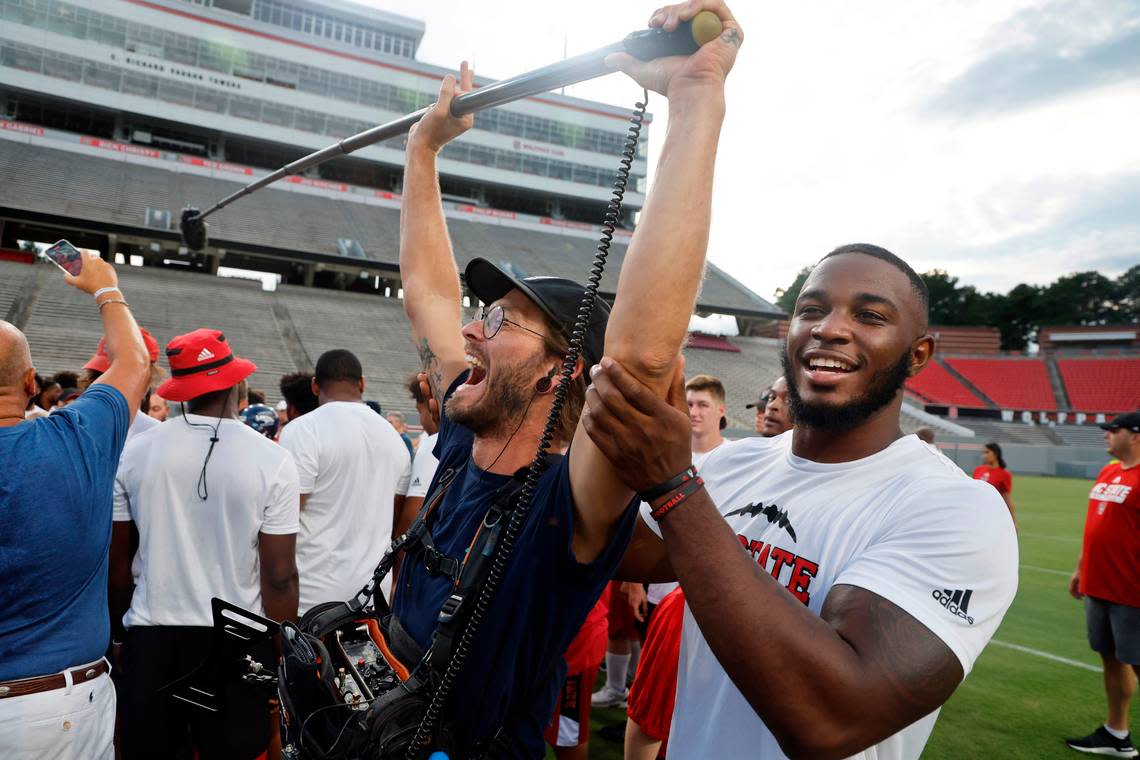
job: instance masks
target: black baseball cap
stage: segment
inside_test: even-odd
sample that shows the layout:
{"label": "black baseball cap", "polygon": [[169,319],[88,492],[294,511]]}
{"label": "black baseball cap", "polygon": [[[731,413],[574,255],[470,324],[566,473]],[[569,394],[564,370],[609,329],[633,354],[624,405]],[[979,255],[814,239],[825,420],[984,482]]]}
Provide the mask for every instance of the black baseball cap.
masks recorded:
{"label": "black baseball cap", "polygon": [[[543,311],[558,326],[569,341],[586,287],[567,278],[540,276],[518,279],[484,258],[473,258],[465,269],[465,280],[472,293],[481,301],[488,304],[500,299],[513,289],[517,289]],[[610,311],[610,305],[599,296],[595,299],[588,328],[582,346],[582,355],[587,368],[598,363],[603,354],[605,333]]]}
{"label": "black baseball cap", "polygon": [[758,408],[762,409],[766,406],[768,398],[768,392],[766,391],[761,394],[755,402],[747,404],[745,408],[748,409]]}
{"label": "black baseball cap", "polygon": [[1140,433],[1140,410],[1119,415],[1110,421],[1098,425],[1101,429],[1108,430],[1115,430],[1124,428],[1134,433]]}

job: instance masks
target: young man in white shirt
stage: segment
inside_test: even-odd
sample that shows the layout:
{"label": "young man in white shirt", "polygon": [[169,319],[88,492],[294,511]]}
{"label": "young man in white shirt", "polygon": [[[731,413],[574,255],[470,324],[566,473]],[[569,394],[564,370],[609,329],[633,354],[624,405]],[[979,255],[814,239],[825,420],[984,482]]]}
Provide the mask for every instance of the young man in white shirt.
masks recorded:
{"label": "young man in white shirt", "polygon": [[671,408],[610,359],[603,359],[587,397],[586,427],[591,437],[648,503],[620,576],[651,580],[678,577],[687,599],[676,707],[668,751],[680,757],[851,757],[900,760],[919,757],[941,707],[961,682],[996,629],[1017,590],[1017,539],[996,492],[972,480],[937,451],[898,430],[903,383],[926,365],[933,352],[925,284],[900,258],[878,247],[860,244],[836,249],[814,268],[796,302],[783,357],[795,430],[773,438],[752,438],[722,446],[695,476],[681,432],[688,423],[675,378]]}
{"label": "young man in white shirt", "polygon": [[363,403],[364,379],[360,362],[350,351],[338,349],[325,352],[317,361],[311,388],[318,398],[318,408],[290,422],[281,433],[280,444],[294,457],[300,480],[301,503],[300,532],[297,543],[297,563],[301,579],[300,610],[302,614],[317,603],[349,600],[367,583],[391,540],[398,490],[406,490],[412,464],[403,441],[390,423]]}
{"label": "young man in white shirt", "polygon": [[[256,368],[252,362],[234,356],[221,331],[202,329],[175,338],[166,349],[173,377],[158,388],[163,398],[186,403],[185,414],[137,436],[125,446],[116,479],[110,581],[112,621],[123,625],[120,744],[124,758],[174,756],[187,734],[198,758],[253,758],[264,752],[269,739],[269,708],[264,694],[235,683],[223,714],[213,715],[187,709],[159,692],[162,687],[195,669],[207,655],[214,634],[211,600],[214,596],[279,621],[297,616],[297,575],[294,556],[299,504],[297,472],[289,454],[236,419],[242,383]],[[131,559],[131,533],[138,530],[138,550]],[[269,647],[262,647],[257,659],[273,656]]]}

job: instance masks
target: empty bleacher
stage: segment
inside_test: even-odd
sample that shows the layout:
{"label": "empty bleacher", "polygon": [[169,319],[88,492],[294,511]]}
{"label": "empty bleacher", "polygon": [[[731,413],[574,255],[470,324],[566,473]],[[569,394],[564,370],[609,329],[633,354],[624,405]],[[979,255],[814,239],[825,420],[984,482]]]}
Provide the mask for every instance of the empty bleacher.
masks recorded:
{"label": "empty bleacher", "polygon": [[287,306],[298,338],[313,362],[325,351],[334,348],[347,348],[361,360],[366,380],[366,398],[379,400],[384,409],[398,409],[405,412],[414,411],[414,404],[403,385],[408,375],[419,371],[420,366],[400,300],[359,293],[339,292],[293,286],[281,286],[275,295]]}
{"label": "empty bleacher", "polygon": [[975,442],[995,441],[1000,444],[1013,443],[1032,445],[1055,445],[1062,442],[1056,434],[1056,428],[1032,423],[1003,422],[971,418],[965,419],[960,418],[954,421],[976,432]]}
{"label": "empty bleacher", "polygon": [[0,260],[0,319],[5,318],[17,298],[28,289],[36,274],[38,268],[22,263],[11,261]]}
{"label": "empty bleacher", "polygon": [[769,338],[747,337],[733,337],[728,340],[740,349],[739,353],[721,350],[689,348],[684,351],[686,361],[685,372],[688,377],[701,373],[710,374],[720,379],[726,388],[726,415],[729,427],[750,430],[754,428],[754,410],[745,409],[745,405],[755,401],[760,391],[766,389],[782,372],[779,356],[779,341]]}
{"label": "empty bleacher", "polygon": [[960,374],[1001,407],[1012,409],[1051,411],[1058,408],[1052,391],[1045,362],[1039,359],[1004,358],[1000,359],[953,358],[945,360],[948,366]]}
{"label": "empty bleacher", "polygon": [[907,390],[921,397],[929,403],[954,406],[983,408],[987,405],[982,401],[936,361],[931,361],[919,374],[907,380],[906,386]]}
{"label": "empty bleacher", "polygon": [[1065,425],[1054,428],[1054,432],[1066,445],[1075,446],[1095,447],[1104,445],[1104,431],[1098,427],[1086,425]]}
{"label": "empty bleacher", "polygon": [[[274,320],[269,293],[263,292],[259,283],[173,270],[119,266],[117,270],[120,284],[138,322],[152,333],[162,346],[175,336],[199,327],[209,327],[222,330],[238,355],[251,359],[259,366],[250,381],[251,386],[265,390],[274,398],[278,398],[277,381],[280,375],[296,369]],[[101,322],[89,296],[65,284],[61,277],[45,277],[25,329],[37,368],[42,373],[78,369],[94,351],[102,334]]]}
{"label": "empty bleacher", "polygon": [[[176,220],[180,209],[188,205],[203,208],[240,188],[241,183],[137,163],[132,157],[109,151],[107,157],[80,155],[59,149],[0,140],[0,174],[7,177],[34,177],[36,182],[0,183],[0,207],[134,229],[144,235],[154,234],[143,225],[146,208],[167,209]],[[371,260],[395,272],[398,260],[399,212],[394,208],[362,203],[359,195],[347,193],[334,198],[287,191],[283,182],[241,200],[209,219],[211,242],[238,253],[247,248],[340,257],[337,238],[355,239]],[[533,225],[524,229],[452,218],[448,222],[461,270],[469,259],[478,255],[494,261],[509,260],[530,274],[549,274],[584,280],[596,245],[590,238],[545,232]],[[698,302],[704,311],[774,316],[778,310],[711,264]],[[616,237],[611,252],[611,263],[601,291],[613,293],[628,238]]]}
{"label": "empty bleacher", "polygon": [[1057,365],[1072,407],[1077,411],[1090,412],[1125,412],[1140,409],[1140,359],[1057,359]]}

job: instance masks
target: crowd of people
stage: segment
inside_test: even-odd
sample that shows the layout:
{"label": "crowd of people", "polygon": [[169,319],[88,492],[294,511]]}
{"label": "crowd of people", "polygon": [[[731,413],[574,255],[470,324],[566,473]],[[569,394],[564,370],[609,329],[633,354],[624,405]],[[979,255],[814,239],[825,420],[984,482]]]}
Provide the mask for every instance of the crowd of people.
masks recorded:
{"label": "crowd of people", "polygon": [[[819,260],[798,295],[781,355],[783,372],[752,401],[757,436],[726,441],[725,386],[708,374],[685,379],[681,349],[704,271],[717,141],[725,113],[725,83],[744,34],[722,1],[695,0],[656,11],[649,25],[671,30],[703,9],[718,14],[724,31],[692,55],[645,62],[617,53],[608,62],[669,99],[669,127],[653,186],[623,261],[614,299],[584,303],[582,284],[556,277],[520,277],[482,258],[468,262],[462,281],[481,310],[464,320],[463,291],[442,208],[436,158],[474,120],[449,114],[452,98],[474,87],[470,67],[444,79],[437,100],[408,136],[403,187],[399,263],[404,305],[423,373],[407,382],[427,438],[414,445],[404,420],[366,403],[362,365],[349,351],[331,347],[310,371],[281,378],[282,404],[272,409],[246,383],[257,367],[215,329],[194,328],[164,346],[137,325],[111,265],[92,254],[67,282],[93,297],[105,335],[83,372],[38,379],[27,341],[17,328],[0,321],[0,601],[8,613],[0,622],[0,756],[15,758],[167,757],[189,747],[200,758],[256,758],[274,750],[272,707],[261,692],[228,685],[224,712],[199,711],[169,698],[163,687],[198,665],[210,645],[214,596],[280,623],[355,597],[394,538],[404,549],[399,567],[374,593],[390,606],[405,647],[428,653],[413,672],[440,680],[455,650],[437,648],[445,625],[470,618],[500,523],[518,513],[521,482],[532,497],[501,574],[427,746],[456,758],[491,757],[586,757],[590,705],[627,705],[626,757],[919,757],[939,713],[998,627],[1016,592],[1018,551],[1010,501],[1000,495],[1001,450],[975,481],[926,442],[899,430],[904,383],[933,358],[926,284],[904,260],[877,245],[840,246]],[[1105,521],[1087,539],[1074,593],[1106,597],[1105,609],[1088,608],[1107,662],[1136,663],[1117,584],[1102,584],[1097,541],[1121,526]],[[1122,487],[1140,455],[1140,424],[1119,435],[1130,457],[1095,496],[1100,507],[1136,502]],[[251,655],[265,664],[276,657],[268,641]],[[591,694],[603,659],[606,685]],[[541,463],[522,478],[542,441]]]}

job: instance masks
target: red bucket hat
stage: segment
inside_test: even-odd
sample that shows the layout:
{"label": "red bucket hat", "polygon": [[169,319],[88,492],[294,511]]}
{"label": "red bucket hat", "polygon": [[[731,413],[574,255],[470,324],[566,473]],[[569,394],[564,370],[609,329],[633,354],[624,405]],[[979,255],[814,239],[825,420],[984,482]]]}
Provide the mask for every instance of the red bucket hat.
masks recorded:
{"label": "red bucket hat", "polygon": [[235,356],[221,331],[206,328],[202,328],[173,339],[166,347],[166,353],[172,376],[157,388],[157,393],[166,400],[177,402],[184,402],[208,393],[233,387],[257,370],[253,362]]}
{"label": "red bucket hat", "polygon": [[[96,352],[82,369],[96,371],[102,373],[106,372],[110,367],[110,360],[106,352],[106,337],[100,339]],[[151,363],[157,363],[159,356],[159,345],[156,339],[144,328],[140,327],[140,333],[142,337]]]}

